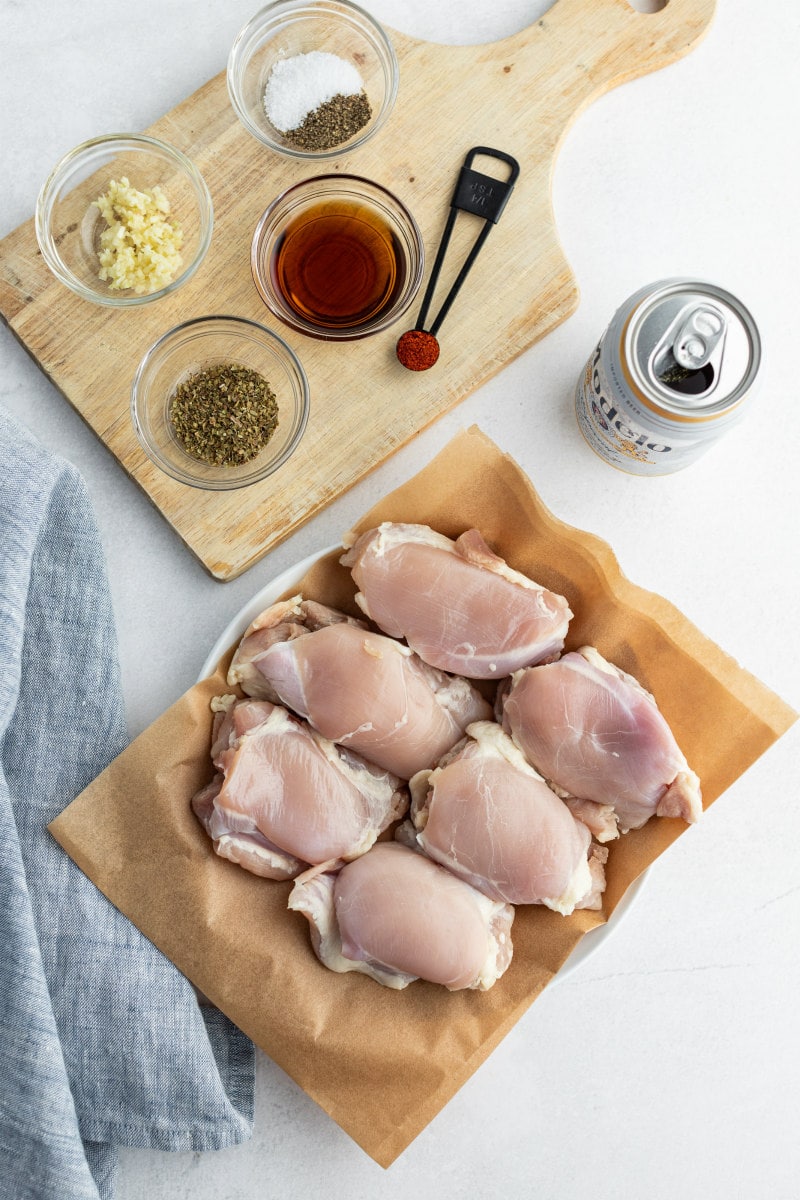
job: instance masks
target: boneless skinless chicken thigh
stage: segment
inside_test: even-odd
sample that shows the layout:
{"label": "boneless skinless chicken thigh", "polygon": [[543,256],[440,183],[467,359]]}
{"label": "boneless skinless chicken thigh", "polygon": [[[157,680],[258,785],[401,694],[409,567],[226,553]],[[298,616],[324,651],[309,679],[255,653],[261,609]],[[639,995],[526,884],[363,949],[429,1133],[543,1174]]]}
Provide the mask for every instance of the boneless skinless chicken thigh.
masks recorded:
{"label": "boneless skinless chicken thigh", "polygon": [[511,905],[492,900],[416,851],[395,842],[380,842],[361,858],[344,866],[337,874],[314,869],[297,878],[287,905],[309,920],[313,950],[326,967],[339,972],[355,971],[367,974],[385,986],[400,989],[419,978],[456,990],[467,988],[486,990],[503,974],[512,959],[511,927],[515,912]]}
{"label": "boneless skinless chicken thigh", "polygon": [[328,741],[283,708],[266,701],[236,701],[232,696],[218,699],[211,756],[218,773],[192,800],[193,810],[214,842],[217,853],[259,876],[276,879],[292,878],[309,865],[351,859],[365,852],[388,825],[403,814],[407,806],[407,791],[397,778]]}
{"label": "boneless skinless chicken thigh", "polygon": [[543,904],[568,916],[575,908],[598,908],[605,883],[603,866],[608,850],[592,843],[591,834],[527,762],[509,737],[493,722],[479,722],[468,726],[467,737],[445,756],[434,770],[421,771],[410,782],[412,800],[411,811],[416,843],[435,860],[492,898],[515,904]]}
{"label": "boneless skinless chicken thigh", "polygon": [[350,569],[359,590],[356,599],[361,609],[386,633],[405,641],[426,663],[469,678],[499,679],[524,666],[552,659],[562,650],[571,614],[566,600],[509,567],[504,560],[493,554],[477,530],[469,530],[454,541],[424,525],[385,523],[362,534],[339,561]]}
{"label": "boneless skinless chicken thigh", "polygon": [[509,691],[500,698],[503,725],[531,764],[556,788],[601,841],[616,836],[615,821],[620,833],[640,827],[653,815],[696,821],[703,810],[698,777],[691,771],[653,697],[634,679],[608,662],[592,646],[568,653],[554,663],[521,670],[513,675]]}
{"label": "boneless skinless chicken thigh", "polygon": [[466,679],[451,677],[423,662],[398,640],[368,631],[365,624],[297,596],[263,612],[249,628],[235,655],[227,678],[231,685],[239,684],[247,694],[285,705],[326,737],[404,779],[435,762],[461,738],[468,723],[491,716],[491,707]]}

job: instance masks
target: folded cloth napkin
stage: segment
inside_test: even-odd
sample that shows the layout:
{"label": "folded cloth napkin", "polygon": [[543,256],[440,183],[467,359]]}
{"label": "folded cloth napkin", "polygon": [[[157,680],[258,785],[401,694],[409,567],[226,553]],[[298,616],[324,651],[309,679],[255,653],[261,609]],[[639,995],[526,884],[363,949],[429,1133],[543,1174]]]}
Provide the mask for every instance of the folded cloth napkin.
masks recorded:
{"label": "folded cloth napkin", "polygon": [[85,877],[48,833],[46,826],[123,749],[127,741],[117,659],[116,637],[101,547],[85,486],[77,471],[45,450],[0,408],[0,932],[0,1196],[15,1200],[107,1200],[113,1196],[117,1145],[179,1150],[217,1149],[243,1141],[253,1133],[254,1050],[248,1039],[215,1009],[198,1005],[191,985]]}

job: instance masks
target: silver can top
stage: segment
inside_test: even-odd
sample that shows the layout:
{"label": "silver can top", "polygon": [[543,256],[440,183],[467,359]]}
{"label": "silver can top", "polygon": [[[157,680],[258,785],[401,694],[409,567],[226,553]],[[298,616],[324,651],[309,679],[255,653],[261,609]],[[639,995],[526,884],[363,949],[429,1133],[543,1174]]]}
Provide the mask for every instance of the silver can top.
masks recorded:
{"label": "silver can top", "polygon": [[685,279],[671,279],[652,286],[633,309],[622,331],[622,358],[630,374],[629,382],[648,406],[686,420],[709,420],[729,411],[745,398],[756,378],[761,363],[761,345],[758,330],[751,314],[734,296],[713,284]]}

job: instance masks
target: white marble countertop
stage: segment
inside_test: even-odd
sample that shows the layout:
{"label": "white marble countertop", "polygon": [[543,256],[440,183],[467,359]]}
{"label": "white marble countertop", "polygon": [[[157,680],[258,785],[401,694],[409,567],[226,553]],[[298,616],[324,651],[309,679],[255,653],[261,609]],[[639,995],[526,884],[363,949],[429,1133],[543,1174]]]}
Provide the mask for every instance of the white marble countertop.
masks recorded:
{"label": "white marble countertop", "polygon": [[[800,708],[798,605],[800,492],[796,299],[800,254],[797,213],[800,17],[794,5],[723,0],[707,38],[679,63],[610,91],[578,118],[561,149],[552,186],[558,229],[582,293],[575,315],[240,578],[229,584],[214,582],[4,326],[0,328],[0,400],[46,444],[76,464],[89,484],[107,553],[131,732],[138,733],[193,682],[211,644],[243,602],[282,569],[334,540],[375,500],[419,470],[458,430],[474,422],[518,460],[554,514],[609,541],[630,579],[667,597],[715,641],[796,708]],[[624,1198],[796,1197],[800,1167],[796,997],[800,989],[800,806],[796,800],[800,734],[796,725],[657,863],[619,929],[579,969],[547,990],[461,1091],[388,1171],[379,1168],[273,1064],[259,1056],[256,1134],[245,1147],[209,1155],[124,1151],[119,1200],[246,1200],[257,1197],[490,1197]],[[150,0],[110,7],[99,0],[0,0],[0,121],[3,151],[0,236],[32,216],[39,185],[57,159],[75,144],[102,131],[144,128],[225,65],[230,42],[257,6],[242,0],[221,4]],[[747,419],[696,464],[672,476],[642,480],[616,472],[591,454],[577,431],[570,395],[590,349],[620,301],[644,283],[679,273],[714,280],[740,296],[756,315],[763,334],[766,366],[760,397]],[[519,30],[550,7],[535,0],[366,0],[370,11],[392,28],[442,42],[487,42]]]}

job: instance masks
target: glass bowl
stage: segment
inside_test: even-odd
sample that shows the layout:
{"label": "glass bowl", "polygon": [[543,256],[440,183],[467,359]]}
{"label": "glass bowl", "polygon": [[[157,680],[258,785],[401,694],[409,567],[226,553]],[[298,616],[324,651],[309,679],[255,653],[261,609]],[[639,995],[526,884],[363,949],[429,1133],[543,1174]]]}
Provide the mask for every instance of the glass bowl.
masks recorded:
{"label": "glass bowl", "polygon": [[357,176],[334,174],[310,178],[287,189],[265,210],[256,227],[251,248],[251,268],[256,288],[270,311],[294,330],[322,340],[353,340],[374,334],[393,324],[409,307],[420,286],[424,268],[424,248],[419,228],[407,208],[383,186]]}
{"label": "glass bowl", "polygon": [[[394,49],[385,31],[365,10],[347,0],[320,0],[316,4],[295,0],[279,0],[260,10],[241,30],[231,48],[227,70],[228,89],[232,105],[245,128],[263,144],[280,153],[302,159],[327,158],[355,150],[382,128],[394,105],[398,86],[398,64]],[[333,97],[329,86],[337,75],[311,78],[302,72],[291,90],[286,77],[288,60],[317,51],[345,61],[336,65],[339,71],[358,72],[371,109],[371,116],[356,133],[336,145],[303,146],[269,120],[264,101],[266,89],[277,63],[283,73],[279,88],[281,114],[287,113],[284,104],[294,111],[294,118],[281,115],[280,125],[291,132],[299,127],[292,120],[302,120],[305,113],[317,111],[317,106]]]}
{"label": "glass bowl", "polygon": [[[309,390],[306,376],[298,357],[280,337],[254,321],[233,316],[211,315],[186,321],[164,334],[145,354],[134,377],[131,394],[131,413],[134,429],[145,452],[159,468],[178,482],[207,490],[229,490],[254,484],[272,474],[289,459],[303,436],[309,413]],[[257,456],[244,463],[230,466],[214,465],[188,453],[177,436],[171,418],[171,401],[176,389],[196,374],[231,363],[258,373],[268,382],[277,400],[278,426]]]}
{"label": "glass bowl", "polygon": [[[85,141],[62,158],[44,183],[38,197],[35,215],[36,236],[45,262],[59,280],[84,299],[103,305],[122,307],[147,303],[174,292],[194,274],[209,248],[213,225],[213,206],[207,186],[193,162],[179,150],[148,135],[112,134]],[[181,261],[169,280],[149,291],[138,292],[130,288],[115,290],[108,281],[100,278],[101,233],[110,227],[94,202],[107,192],[112,179],[119,183],[124,177],[136,191],[145,192],[159,186],[170,205],[167,220],[179,226],[182,234]]]}

